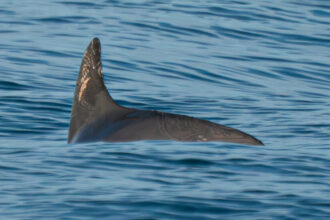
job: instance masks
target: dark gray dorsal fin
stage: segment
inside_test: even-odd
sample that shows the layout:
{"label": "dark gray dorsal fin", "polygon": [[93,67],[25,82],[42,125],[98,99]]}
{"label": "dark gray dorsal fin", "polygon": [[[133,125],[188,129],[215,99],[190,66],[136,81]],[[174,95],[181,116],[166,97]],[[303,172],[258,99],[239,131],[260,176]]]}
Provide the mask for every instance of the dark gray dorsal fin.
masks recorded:
{"label": "dark gray dorsal fin", "polygon": [[102,71],[101,56],[101,47],[100,42],[98,38],[94,38],[89,45],[85,51],[82,61],[76,85],[72,109],[69,133],[68,138],[68,142],[70,143],[79,130],[85,125],[94,120],[99,116],[104,114],[112,110],[119,110],[121,107],[115,103],[109,94],[104,84]]}

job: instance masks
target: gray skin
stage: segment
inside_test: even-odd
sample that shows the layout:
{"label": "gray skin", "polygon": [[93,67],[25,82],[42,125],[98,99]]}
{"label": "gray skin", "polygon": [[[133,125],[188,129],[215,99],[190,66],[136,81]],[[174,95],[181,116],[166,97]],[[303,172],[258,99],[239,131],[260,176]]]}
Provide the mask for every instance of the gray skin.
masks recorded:
{"label": "gray skin", "polygon": [[161,140],[192,141],[218,141],[229,142],[252,145],[263,145],[262,142],[252,136],[238,130],[208,121],[187,116],[156,111],[140,110],[120,106],[110,96],[107,89],[104,84],[101,60],[101,46],[98,38],[94,38],[85,51],[82,61],[79,74],[76,85],[73,104],[68,139],[68,143],[92,142],[96,141],[117,142],[122,142],[144,140]]}

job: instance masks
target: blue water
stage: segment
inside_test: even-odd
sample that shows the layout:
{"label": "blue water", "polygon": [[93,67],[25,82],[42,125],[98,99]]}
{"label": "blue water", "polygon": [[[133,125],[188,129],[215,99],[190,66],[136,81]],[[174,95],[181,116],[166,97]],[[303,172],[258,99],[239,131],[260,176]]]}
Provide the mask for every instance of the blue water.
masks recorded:
{"label": "blue water", "polygon": [[[238,0],[216,1],[188,1],[184,0],[162,1],[63,1],[59,0],[47,1],[38,0],[14,1],[4,0],[0,5],[0,219],[330,219],[330,2],[326,0],[244,1]],[[228,125],[254,135],[266,144],[262,147],[248,146],[217,142],[203,143],[184,143],[172,141],[143,141],[127,143],[95,143],[71,145],[66,144],[74,89],[83,51],[94,36],[101,39],[105,82],[115,100],[124,106],[184,114]]]}

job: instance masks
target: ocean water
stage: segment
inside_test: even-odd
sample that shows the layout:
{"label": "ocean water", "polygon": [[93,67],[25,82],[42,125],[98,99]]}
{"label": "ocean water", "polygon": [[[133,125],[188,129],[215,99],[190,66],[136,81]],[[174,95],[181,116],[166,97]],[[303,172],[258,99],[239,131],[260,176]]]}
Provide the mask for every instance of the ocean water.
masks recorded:
{"label": "ocean water", "polygon": [[[264,0],[188,1],[184,0],[162,1],[153,0],[119,1],[96,0],[92,1],[37,0],[15,1],[3,0],[0,4],[0,219],[330,219],[330,2],[326,0],[288,0],[272,1]],[[217,142],[203,143],[184,143],[172,141],[144,141],[125,143],[66,144],[74,89],[83,51],[94,36],[100,38],[102,45],[103,69],[105,82],[113,98],[125,106],[184,114],[209,120],[239,129],[255,136],[264,142],[266,146],[259,147]]]}

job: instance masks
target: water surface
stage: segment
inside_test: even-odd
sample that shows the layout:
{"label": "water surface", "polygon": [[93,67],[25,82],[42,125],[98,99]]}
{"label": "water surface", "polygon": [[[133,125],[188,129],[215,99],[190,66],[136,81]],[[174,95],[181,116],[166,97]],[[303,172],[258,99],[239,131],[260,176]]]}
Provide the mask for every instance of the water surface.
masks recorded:
{"label": "water surface", "polygon": [[[328,219],[330,215],[330,92],[330,31],[330,5],[328,1],[235,1],[92,1],[2,1],[0,9],[0,124],[0,218],[8,219],[221,219]],[[115,100],[124,106],[184,114],[209,120],[239,129],[255,136],[266,144],[263,148],[217,142],[205,143],[185,143],[170,141],[143,141],[128,143],[95,143],[72,145],[66,144],[74,89],[83,51],[94,36],[101,39],[105,82]]]}

